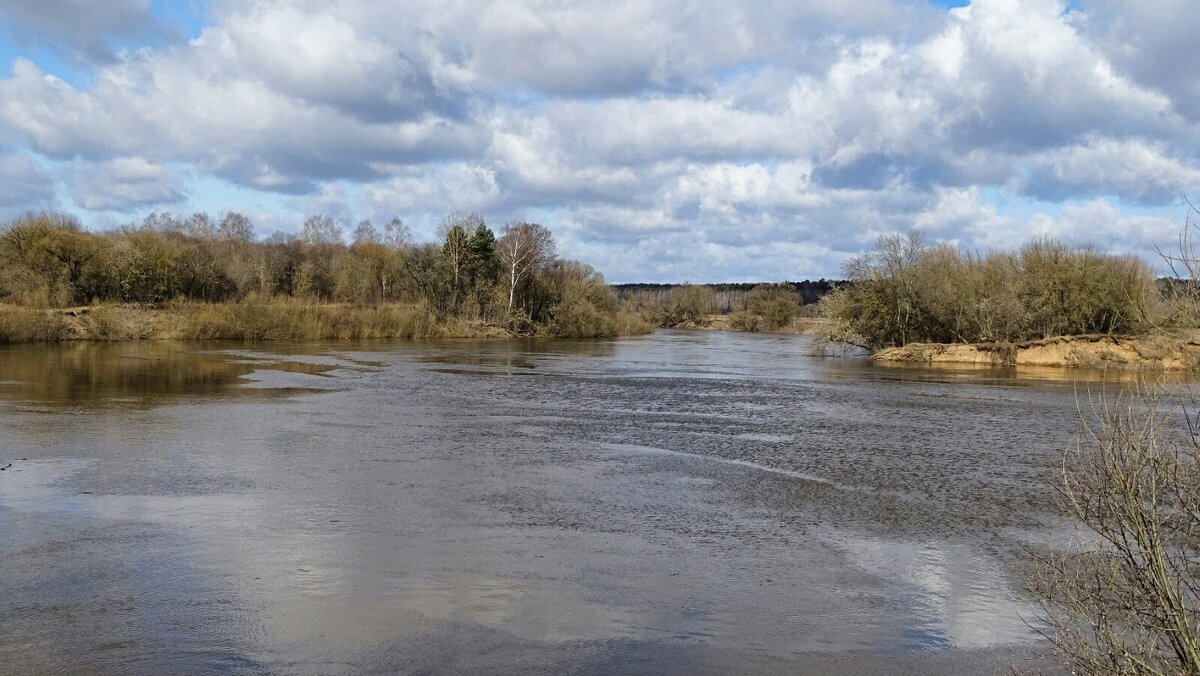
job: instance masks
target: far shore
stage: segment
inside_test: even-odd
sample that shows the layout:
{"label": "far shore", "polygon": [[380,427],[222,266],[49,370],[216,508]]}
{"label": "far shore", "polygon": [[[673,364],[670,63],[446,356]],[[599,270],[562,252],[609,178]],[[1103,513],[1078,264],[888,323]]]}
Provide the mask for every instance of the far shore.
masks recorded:
{"label": "far shore", "polygon": [[[732,314],[713,314],[706,316],[702,322],[688,322],[672,328],[690,330],[697,330],[747,332],[733,327]],[[760,329],[751,333],[794,335],[803,335],[808,334],[821,324],[821,319],[813,317],[800,317],[792,319],[786,326],[772,329]]]}
{"label": "far shore", "polygon": [[618,315],[610,322],[596,324],[602,329],[578,336],[553,331],[556,327],[516,321],[507,325],[458,317],[438,318],[424,303],[364,305],[311,302],[293,299],[276,299],[265,302],[208,303],[181,301],[160,305],[138,304],[109,304],[49,309],[0,304],[0,344],[83,341],[164,340],[230,340],[253,341],[290,340],[349,340],[382,339],[413,340],[442,338],[507,339],[529,336],[595,338],[649,333],[651,327],[636,317]]}
{"label": "far shore", "polygon": [[[468,338],[500,340],[539,335],[522,328],[456,318],[439,320],[421,304],[392,304],[361,306],[278,300],[264,303],[206,303],[180,302],[163,305],[109,304],[56,309],[36,309],[0,304],[0,343],[143,340],[324,340]],[[1040,367],[1139,370],[1182,372],[1200,369],[1200,330],[1184,334],[1160,332],[1137,336],[1093,335],[1051,338],[1019,343],[915,343],[876,351],[868,359],[881,364],[916,364],[953,367]],[[821,319],[803,316],[764,334],[795,335],[819,333]],[[703,321],[685,323],[674,328],[707,331],[737,331],[728,315],[708,315]],[[568,336],[564,337],[601,337],[647,333],[648,324],[623,317],[607,336]]]}
{"label": "far shore", "polygon": [[[1200,370],[1200,330],[1174,333],[1160,332],[1142,335],[1093,335],[1058,337],[1018,343],[987,342],[981,343],[912,343],[899,347],[884,348],[869,355],[871,361],[883,364],[899,365],[903,363],[952,367],[1017,367],[1146,370],[1180,372]],[[785,327],[756,333],[792,335],[819,334],[822,322],[821,318],[803,317],[795,319]],[[691,323],[677,327],[685,330],[740,331],[731,325],[730,315],[710,315],[701,323]]]}
{"label": "far shore", "polygon": [[912,363],[956,365],[1038,367],[1142,369],[1179,372],[1200,369],[1200,343],[1195,335],[1157,333],[1137,336],[1090,335],[1052,338],[1021,343],[989,343],[955,344],[913,343],[904,346],[882,349],[869,357],[873,361],[888,363]]}

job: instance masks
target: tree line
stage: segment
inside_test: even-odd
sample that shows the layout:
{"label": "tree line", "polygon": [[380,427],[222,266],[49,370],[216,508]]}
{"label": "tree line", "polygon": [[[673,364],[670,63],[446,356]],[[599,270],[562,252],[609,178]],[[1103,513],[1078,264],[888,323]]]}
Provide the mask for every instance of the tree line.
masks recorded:
{"label": "tree line", "polygon": [[168,213],[152,213],[140,223],[102,232],[88,230],[73,216],[55,213],[29,214],[0,225],[0,303],[35,308],[56,308],[107,303],[159,305],[175,301],[216,303],[269,302],[273,299],[303,299],[314,302],[357,305],[420,304],[441,321],[461,320],[502,326],[516,332],[590,336],[613,335],[635,329],[630,318],[620,316],[617,298],[599,273],[586,264],[559,258],[551,231],[537,223],[511,222],[497,233],[477,214],[451,214],[442,221],[437,242],[415,244],[406,225],[397,217],[381,227],[363,219],[351,231],[348,245],[343,225],[327,215],[313,215],[303,222],[298,235],[277,233],[258,241],[250,218],[234,211],[215,218],[200,212],[184,219]]}
{"label": "tree line", "polygon": [[943,343],[1020,342],[1059,336],[1139,333],[1153,325],[1176,321],[1151,268],[1138,257],[1102,254],[1090,247],[1073,248],[1052,239],[1037,239],[1012,252],[966,253],[949,244],[931,245],[915,234],[883,236],[872,251],[849,260],[845,267],[849,283],[822,299],[822,314],[830,320],[830,338],[877,349],[917,342]]}
{"label": "tree line", "polygon": [[822,279],[817,281],[770,283],[669,284],[622,284],[614,287],[618,296],[627,308],[640,314],[654,325],[665,327],[687,327],[708,325],[715,315],[727,315],[729,320],[728,328],[739,331],[774,331],[790,326],[796,317],[815,314],[816,303],[823,297],[846,283]]}

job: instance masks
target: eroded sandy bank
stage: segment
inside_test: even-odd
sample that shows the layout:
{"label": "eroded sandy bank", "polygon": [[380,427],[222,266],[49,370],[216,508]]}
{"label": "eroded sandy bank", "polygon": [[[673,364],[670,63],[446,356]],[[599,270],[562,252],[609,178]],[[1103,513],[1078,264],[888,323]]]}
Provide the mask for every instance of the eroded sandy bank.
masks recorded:
{"label": "eroded sandy bank", "polygon": [[939,364],[974,364],[984,366],[1019,366],[1151,369],[1173,371],[1193,370],[1200,367],[1200,343],[1195,336],[1179,336],[1164,334],[1141,336],[1087,336],[1054,338],[1024,343],[937,344],[917,343],[881,350],[870,358],[875,361]]}

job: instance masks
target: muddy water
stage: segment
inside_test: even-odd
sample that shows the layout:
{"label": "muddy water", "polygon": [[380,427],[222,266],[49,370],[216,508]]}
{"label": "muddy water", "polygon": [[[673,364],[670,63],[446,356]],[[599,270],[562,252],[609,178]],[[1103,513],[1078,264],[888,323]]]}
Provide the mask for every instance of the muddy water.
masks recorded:
{"label": "muddy water", "polygon": [[609,342],[348,344],[289,346],[138,344],[0,348],[0,468],[0,538],[0,673],[865,673],[988,673],[1044,649],[1028,622],[1037,622],[1018,580],[1022,547],[1064,537],[1043,481],[1074,428],[1082,386],[1055,373],[954,372],[872,367],[861,360],[806,358],[802,337],[663,332],[653,336]]}

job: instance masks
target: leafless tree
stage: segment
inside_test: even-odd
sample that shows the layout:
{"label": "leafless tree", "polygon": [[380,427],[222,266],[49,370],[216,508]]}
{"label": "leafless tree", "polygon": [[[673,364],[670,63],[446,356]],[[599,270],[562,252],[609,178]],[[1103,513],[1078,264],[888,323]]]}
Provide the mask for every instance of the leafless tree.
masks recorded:
{"label": "leafless tree", "polygon": [[308,217],[303,224],[301,239],[311,245],[337,243],[342,241],[342,227],[337,221],[326,215],[319,214]]}
{"label": "leafless tree", "polygon": [[179,231],[181,224],[172,212],[167,211],[161,212],[153,212],[147,215],[143,220],[142,227],[147,230],[162,232]]}
{"label": "leafless tree", "polygon": [[215,239],[217,232],[217,227],[207,213],[203,212],[196,212],[187,220],[184,226],[184,232],[189,236],[201,239]]}
{"label": "leafless tree", "polygon": [[1080,442],[1063,460],[1059,499],[1067,514],[1083,527],[1084,541],[1071,551],[1038,556],[1034,589],[1042,597],[1043,614],[1051,629],[1047,634],[1076,674],[1200,674],[1200,444],[1185,408],[1156,390],[1121,396],[1114,403],[1096,402],[1093,424],[1087,425]]}
{"label": "leafless tree", "polygon": [[230,241],[249,241],[253,239],[253,226],[249,218],[239,212],[229,211],[224,214],[217,229],[217,235],[220,239]]}
{"label": "leafless tree", "polygon": [[369,219],[363,219],[357,225],[354,232],[353,239],[354,244],[360,244],[377,243],[381,240],[378,231]]}
{"label": "leafless tree", "polygon": [[[1103,674],[1200,674],[1200,421],[1194,399],[1168,393],[1162,385],[1143,385],[1114,399],[1097,398],[1086,415],[1078,444],[1065,455],[1058,484],[1061,507],[1081,528],[1082,540],[1074,549],[1035,555],[1033,590],[1040,596],[1048,635],[1074,673]],[[1180,255],[1168,260],[1191,276],[1184,284],[1195,285],[1200,268],[1184,231]]]}
{"label": "leafless tree", "polygon": [[532,223],[521,222],[510,224],[504,228],[503,234],[496,244],[496,253],[509,284],[508,312],[512,312],[517,286],[555,260],[556,251],[551,232],[545,227]]}
{"label": "leafless tree", "polygon": [[411,234],[408,228],[399,217],[393,217],[384,228],[383,243],[394,248],[402,248],[411,245]]}

